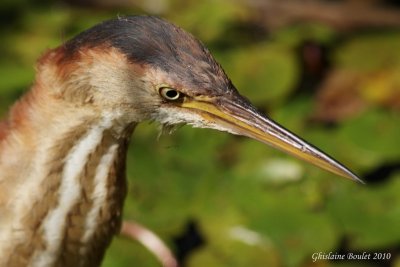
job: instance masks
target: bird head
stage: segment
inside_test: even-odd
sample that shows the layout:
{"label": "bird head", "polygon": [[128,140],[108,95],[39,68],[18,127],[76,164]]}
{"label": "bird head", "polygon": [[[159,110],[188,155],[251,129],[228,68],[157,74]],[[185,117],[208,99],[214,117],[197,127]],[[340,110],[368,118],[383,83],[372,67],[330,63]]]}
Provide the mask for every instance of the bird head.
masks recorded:
{"label": "bird head", "polygon": [[149,16],[133,16],[120,18],[103,22],[84,32],[67,42],[57,50],[57,64],[64,67],[59,72],[64,79],[63,84],[73,84],[74,91],[67,85],[62,93],[65,99],[78,97],[82,103],[88,103],[94,106],[109,107],[111,111],[120,113],[124,120],[131,122],[150,120],[157,121],[168,127],[187,123],[195,127],[210,128],[249,137],[265,143],[336,174],[353,180],[360,181],[351,171],[335,160],[287,130],[257,110],[245,97],[241,96],[221,67],[201,42],[180,28],[162,19]]}

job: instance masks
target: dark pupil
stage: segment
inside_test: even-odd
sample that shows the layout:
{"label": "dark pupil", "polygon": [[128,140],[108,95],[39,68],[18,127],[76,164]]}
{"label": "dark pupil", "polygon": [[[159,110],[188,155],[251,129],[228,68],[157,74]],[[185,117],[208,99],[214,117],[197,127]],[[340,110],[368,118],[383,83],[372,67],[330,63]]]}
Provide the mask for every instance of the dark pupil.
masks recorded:
{"label": "dark pupil", "polygon": [[170,90],[166,92],[166,95],[167,97],[172,99],[177,97],[178,96],[178,92],[173,90]]}

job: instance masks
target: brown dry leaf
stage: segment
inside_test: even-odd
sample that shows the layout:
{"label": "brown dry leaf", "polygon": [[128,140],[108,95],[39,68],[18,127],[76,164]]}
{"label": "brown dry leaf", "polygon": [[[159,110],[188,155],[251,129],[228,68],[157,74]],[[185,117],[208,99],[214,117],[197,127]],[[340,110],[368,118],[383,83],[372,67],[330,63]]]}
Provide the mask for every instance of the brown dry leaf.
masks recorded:
{"label": "brown dry leaf", "polygon": [[394,67],[389,69],[381,69],[376,71],[362,72],[357,72],[349,70],[335,70],[330,73],[322,85],[317,95],[316,112],[315,110],[314,119],[327,122],[335,122],[358,115],[367,107],[376,106],[387,108],[394,110],[400,110],[400,80],[399,71]]}
{"label": "brown dry leaf", "polygon": [[317,95],[316,100],[316,108],[313,118],[319,120],[329,122],[336,122],[360,113],[366,108],[366,104],[360,96],[358,88],[363,76],[359,73],[347,70],[336,70],[328,74]]}

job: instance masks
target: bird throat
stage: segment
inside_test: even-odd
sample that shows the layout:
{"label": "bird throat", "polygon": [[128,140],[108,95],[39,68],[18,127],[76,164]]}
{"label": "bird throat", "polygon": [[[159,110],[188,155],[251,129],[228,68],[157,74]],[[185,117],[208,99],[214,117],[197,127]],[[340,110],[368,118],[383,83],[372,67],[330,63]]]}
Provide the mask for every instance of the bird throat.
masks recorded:
{"label": "bird throat", "polygon": [[[25,178],[24,185],[15,191],[12,202],[13,210],[7,210],[7,218],[0,220],[0,266],[14,267],[31,266],[98,266],[114,234],[118,232],[120,225],[123,202],[126,193],[125,162],[127,147],[135,125],[129,125],[117,134],[113,128],[113,121],[109,119],[102,119],[75,125],[75,128],[61,130],[59,137],[47,142],[42,148],[33,155],[35,163],[29,175]],[[7,182],[7,178],[0,177],[0,182]]]}

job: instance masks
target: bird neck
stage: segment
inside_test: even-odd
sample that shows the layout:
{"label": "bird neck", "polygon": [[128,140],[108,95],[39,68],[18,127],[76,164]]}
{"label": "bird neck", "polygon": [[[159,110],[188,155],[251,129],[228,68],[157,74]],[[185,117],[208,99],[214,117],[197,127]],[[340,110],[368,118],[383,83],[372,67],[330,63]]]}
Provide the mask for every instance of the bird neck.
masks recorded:
{"label": "bird neck", "polygon": [[115,112],[99,109],[92,106],[76,105],[52,94],[54,88],[46,88],[48,81],[38,80],[32,89],[15,105],[6,121],[0,125],[0,192],[0,266],[96,266],[101,260],[106,248],[119,227],[123,202],[126,188],[125,173],[125,160],[128,143],[136,123],[123,123],[120,117]]}

